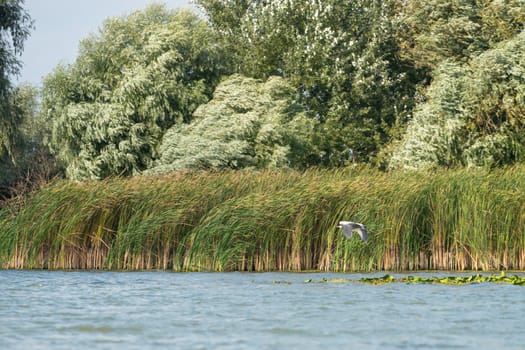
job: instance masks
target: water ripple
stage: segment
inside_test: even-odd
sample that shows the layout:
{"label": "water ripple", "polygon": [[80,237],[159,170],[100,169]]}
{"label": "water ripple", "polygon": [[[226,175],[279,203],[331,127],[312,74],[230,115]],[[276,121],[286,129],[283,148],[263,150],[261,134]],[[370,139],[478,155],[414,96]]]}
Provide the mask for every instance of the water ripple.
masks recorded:
{"label": "water ripple", "polygon": [[359,279],[362,275],[327,274],[259,273],[255,274],[241,273],[97,272],[0,271],[0,349],[146,349],[167,348],[190,349],[309,349],[332,348],[381,349],[523,349],[521,335],[525,312],[525,289],[515,286],[486,284],[461,286],[397,284],[378,286],[355,283],[337,284],[320,284],[304,283],[306,279],[339,278]]}

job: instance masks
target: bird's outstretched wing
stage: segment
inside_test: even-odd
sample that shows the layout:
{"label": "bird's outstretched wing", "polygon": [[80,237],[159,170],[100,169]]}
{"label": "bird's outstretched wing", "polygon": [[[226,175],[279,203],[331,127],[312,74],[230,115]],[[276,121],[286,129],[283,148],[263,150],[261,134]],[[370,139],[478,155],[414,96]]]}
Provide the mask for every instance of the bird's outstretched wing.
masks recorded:
{"label": "bird's outstretched wing", "polygon": [[356,231],[357,231],[360,236],[362,240],[366,242],[368,240],[368,236],[366,228],[364,225],[360,224],[360,227],[353,229]]}
{"label": "bird's outstretched wing", "polygon": [[353,231],[357,231],[361,239],[366,242],[368,240],[368,236],[366,228],[363,224],[353,222],[349,221],[340,221],[338,227],[342,228],[344,236],[350,239],[352,236]]}

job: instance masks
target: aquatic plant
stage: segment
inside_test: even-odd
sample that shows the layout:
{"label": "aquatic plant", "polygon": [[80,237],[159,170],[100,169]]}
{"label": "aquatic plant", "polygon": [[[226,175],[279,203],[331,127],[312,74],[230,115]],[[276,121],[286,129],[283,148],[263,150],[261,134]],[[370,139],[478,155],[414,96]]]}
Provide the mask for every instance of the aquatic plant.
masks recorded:
{"label": "aquatic plant", "polygon": [[[354,283],[356,282],[369,284],[380,285],[391,283],[424,284],[436,284],[459,285],[482,283],[502,283],[523,286],[525,286],[525,277],[521,277],[517,275],[508,275],[502,271],[500,275],[489,275],[475,274],[467,276],[456,276],[438,277],[434,276],[430,277],[416,276],[405,276],[396,278],[389,274],[384,275],[380,277],[365,277],[358,279],[328,279],[324,278],[317,283]],[[304,280],[304,283],[315,283],[313,279]]]}
{"label": "aquatic plant", "polygon": [[[304,172],[286,170],[272,171],[182,172],[169,175],[82,182],[58,181],[30,195],[22,208],[4,207],[0,212],[0,267],[5,268],[91,269],[172,269],[176,271],[227,271],[236,270],[251,271],[290,270],[357,271],[438,269],[449,270],[492,270],[525,269],[525,167],[517,166],[493,171],[458,170],[429,173],[383,173],[364,168],[329,170],[312,169]],[[341,219],[366,223],[370,237],[366,243],[357,238],[347,240],[336,226]]]}

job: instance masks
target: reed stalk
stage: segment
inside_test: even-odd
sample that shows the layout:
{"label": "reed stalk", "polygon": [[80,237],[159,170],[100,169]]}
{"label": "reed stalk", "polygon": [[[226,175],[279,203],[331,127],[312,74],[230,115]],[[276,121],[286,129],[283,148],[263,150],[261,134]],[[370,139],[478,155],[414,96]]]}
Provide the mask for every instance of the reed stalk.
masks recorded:
{"label": "reed stalk", "polygon": [[[384,173],[362,168],[349,168],[336,170],[280,171],[183,172],[163,176],[83,182],[57,181],[30,195],[22,208],[5,206],[0,212],[0,266],[4,268],[27,269],[115,269],[119,270],[170,269],[177,271],[298,271],[302,270],[353,271],[444,269],[449,270],[525,270],[525,166],[516,166],[492,171],[468,170],[441,171],[432,173]],[[366,223],[370,235],[367,244],[356,239],[347,240],[336,227],[338,220],[349,220]]]}

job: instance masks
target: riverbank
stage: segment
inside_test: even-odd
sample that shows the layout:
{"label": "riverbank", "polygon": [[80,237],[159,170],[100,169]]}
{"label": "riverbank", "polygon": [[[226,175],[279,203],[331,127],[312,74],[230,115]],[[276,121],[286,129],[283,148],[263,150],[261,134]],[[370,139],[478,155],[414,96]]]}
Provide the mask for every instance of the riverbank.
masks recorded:
{"label": "riverbank", "polygon": [[[4,207],[0,212],[0,266],[4,268],[27,269],[113,269],[120,270],[171,269],[177,271],[293,271],[310,270],[333,271],[424,270],[525,270],[525,166],[491,171],[462,170],[427,173],[384,173],[363,169],[288,171],[237,171],[217,173],[189,172],[157,177],[140,177],[76,183],[67,181],[56,182],[30,195],[21,207]],[[347,240],[336,227],[338,220],[350,220],[365,223],[371,235],[365,244],[358,239]]]}

